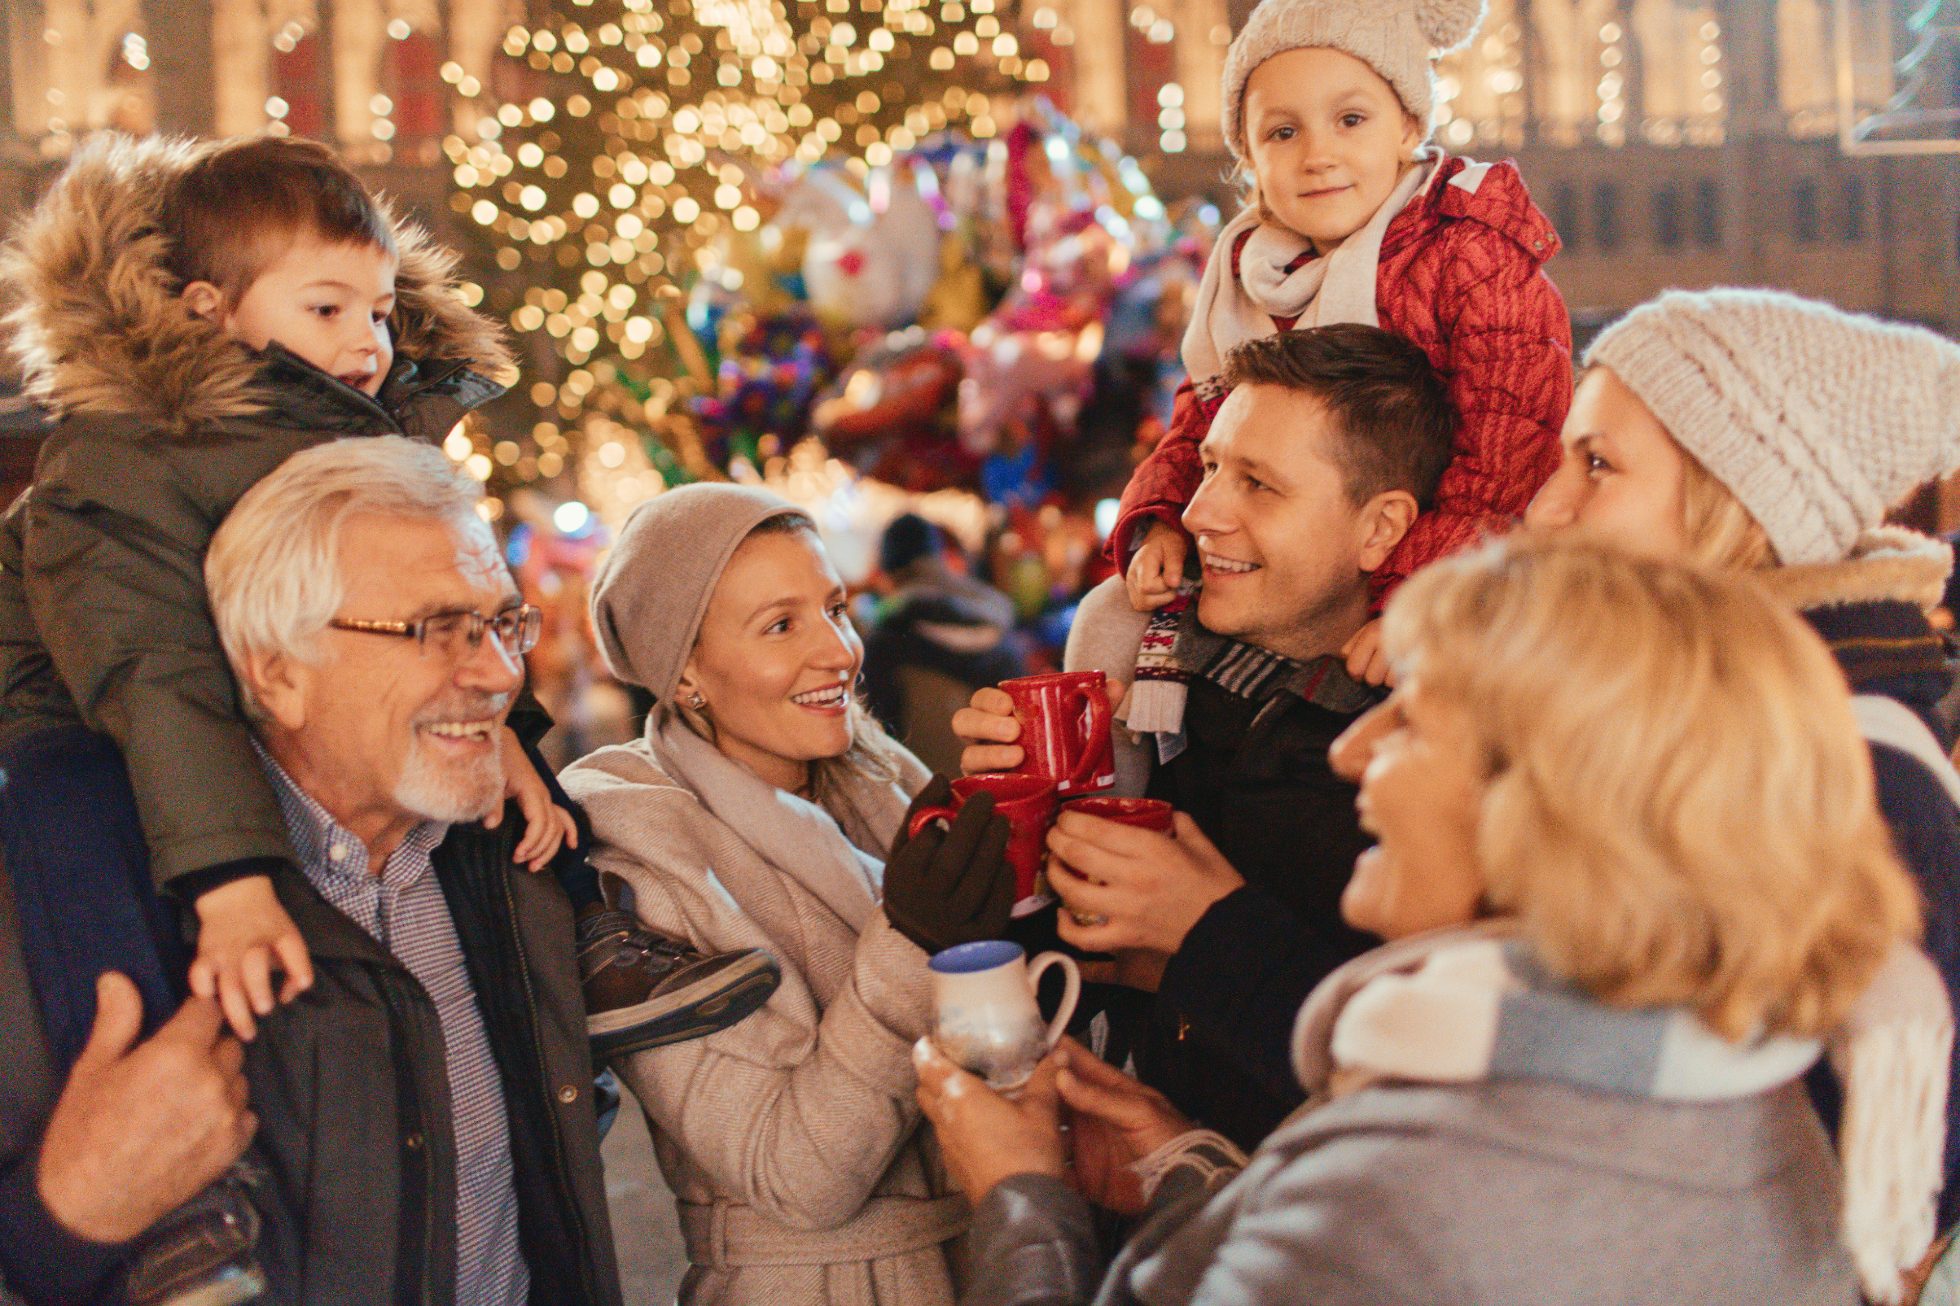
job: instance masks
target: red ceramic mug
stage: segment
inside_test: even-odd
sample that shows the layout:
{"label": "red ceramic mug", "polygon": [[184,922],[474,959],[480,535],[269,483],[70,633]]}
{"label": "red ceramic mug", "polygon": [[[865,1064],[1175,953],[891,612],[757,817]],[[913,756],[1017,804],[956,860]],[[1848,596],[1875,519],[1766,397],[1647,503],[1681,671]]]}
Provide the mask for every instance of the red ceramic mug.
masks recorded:
{"label": "red ceramic mug", "polygon": [[999,687],[1012,699],[1014,715],[1022,726],[1020,741],[1026,756],[1013,773],[1045,776],[1055,781],[1059,798],[1067,798],[1107,790],[1115,781],[1111,733],[1112,716],[1104,672],[1081,670],[1004,680]]}
{"label": "red ceramic mug", "polygon": [[1172,805],[1166,801],[1144,798],[1094,796],[1070,801],[1066,810],[1166,834],[1173,833]]}
{"label": "red ceramic mug", "polygon": [[996,812],[1008,822],[1010,833],[1005,855],[1015,875],[1015,916],[1025,915],[1051,901],[1042,872],[1046,853],[1045,837],[1056,810],[1056,784],[1046,777],[1011,773],[982,773],[955,780],[951,785],[953,804],[923,808],[914,814],[909,824],[908,837],[915,837],[933,820],[951,821],[965,800],[984,791],[994,796]]}
{"label": "red ceramic mug", "polygon": [[[1067,810],[1165,834],[1174,833],[1173,809],[1170,803],[1155,799],[1108,796],[1093,796],[1070,801]],[[1093,926],[1107,923],[1107,918],[1099,915],[1087,915],[1071,911],[1070,915],[1080,925]]]}

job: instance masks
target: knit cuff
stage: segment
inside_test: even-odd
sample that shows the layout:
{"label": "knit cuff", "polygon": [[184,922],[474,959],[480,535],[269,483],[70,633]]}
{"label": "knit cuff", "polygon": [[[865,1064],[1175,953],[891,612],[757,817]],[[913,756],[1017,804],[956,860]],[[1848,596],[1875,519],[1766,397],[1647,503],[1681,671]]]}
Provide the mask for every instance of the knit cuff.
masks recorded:
{"label": "knit cuff", "polygon": [[286,859],[275,857],[248,857],[181,874],[165,886],[170,896],[186,906],[191,905],[208,892],[239,880],[256,876],[271,877],[283,870],[292,869],[292,863]]}

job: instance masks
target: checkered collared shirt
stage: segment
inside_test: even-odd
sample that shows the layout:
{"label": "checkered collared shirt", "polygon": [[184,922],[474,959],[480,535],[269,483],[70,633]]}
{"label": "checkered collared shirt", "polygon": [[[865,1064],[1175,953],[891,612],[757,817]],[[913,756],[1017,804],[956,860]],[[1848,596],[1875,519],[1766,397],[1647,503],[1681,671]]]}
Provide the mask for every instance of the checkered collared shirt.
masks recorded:
{"label": "checkered collared shirt", "polygon": [[379,875],[370,874],[366,847],[308,795],[261,748],[260,758],[272,781],[303,872],[323,897],[399,960],[422,986],[436,1008],[444,1040],[457,1156],[457,1306],[524,1306],[529,1292],[528,1272],[519,1248],[517,1202],[503,1088],[446,899],[433,871],[431,856],[447,834],[447,824],[425,821],[414,828],[387,860]]}

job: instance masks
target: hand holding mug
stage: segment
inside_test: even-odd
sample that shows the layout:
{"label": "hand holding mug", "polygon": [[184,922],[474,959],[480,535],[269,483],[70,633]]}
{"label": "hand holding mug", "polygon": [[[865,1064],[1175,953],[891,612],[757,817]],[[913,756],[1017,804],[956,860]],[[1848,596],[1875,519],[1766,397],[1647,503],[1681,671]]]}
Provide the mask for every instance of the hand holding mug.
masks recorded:
{"label": "hand holding mug", "polygon": [[[989,1086],[1005,1093],[1019,1089],[1060,1039],[1080,997],[1080,972],[1074,960],[1058,952],[1044,952],[1028,962],[1021,946],[1003,939],[967,943],[938,953],[930,960],[936,1011],[933,1038],[941,1050],[962,1068],[983,1078]],[[1056,1015],[1044,1025],[1036,1000],[1040,976],[1049,966],[1058,966],[1066,977],[1065,991]]]}
{"label": "hand holding mug", "polygon": [[1045,1058],[1015,1098],[1007,1098],[953,1062],[928,1035],[914,1043],[913,1060],[918,1077],[917,1097],[924,1116],[933,1124],[947,1169],[957,1187],[976,1205],[998,1183],[1019,1174],[1039,1174],[1062,1179],[1066,1173],[1066,1146],[1059,1125],[1060,1108],[1055,1085],[1058,1063],[1054,1057]]}
{"label": "hand holding mug", "polygon": [[[1015,699],[1007,687],[987,687],[975,691],[968,705],[955,713],[951,723],[954,733],[967,744],[961,758],[961,770],[968,775],[990,772],[1019,772],[1029,760],[1022,744],[1025,723],[1017,716]],[[1102,691],[1112,714],[1127,692],[1128,684],[1103,677]],[[1003,682],[1008,687],[1016,682]]]}
{"label": "hand holding mug", "polygon": [[[1069,945],[1095,952],[1138,950],[1175,955],[1193,926],[1217,902],[1245,883],[1243,879],[1186,814],[1176,812],[1171,835],[1073,811],[1066,806],[1048,837],[1050,887],[1065,905],[1058,932]],[[1082,925],[1078,920],[1099,918],[1102,924]]]}
{"label": "hand holding mug", "polygon": [[948,823],[919,819],[922,813],[942,808],[953,800],[952,788],[937,776],[915,799],[885,867],[883,905],[887,918],[902,934],[930,954],[972,940],[995,938],[1006,929],[1015,893],[1015,880],[1005,858],[1011,826],[995,812],[993,795],[983,793],[961,804]]}
{"label": "hand holding mug", "polygon": [[966,805],[984,795],[992,800],[993,810],[1009,829],[1004,858],[1011,871],[1013,915],[1024,915],[1053,901],[1039,881],[1044,859],[1044,840],[1057,804],[1055,782],[1035,775],[988,773],[964,777],[949,784],[947,800],[931,805],[915,803],[907,818],[907,834],[916,839],[930,823],[953,821]]}
{"label": "hand holding mug", "polygon": [[1022,764],[1026,755],[1019,742],[1023,726],[1014,716],[1012,699],[998,687],[985,687],[975,691],[968,705],[954,713],[951,723],[954,734],[967,744],[961,755],[961,770],[966,775],[1009,772]]}
{"label": "hand holding mug", "polygon": [[1106,1063],[1074,1040],[1064,1040],[1055,1053],[1060,1066],[1056,1084],[1070,1129],[1075,1187],[1086,1199],[1109,1210],[1131,1215],[1140,1214],[1145,1205],[1134,1163],[1194,1127],[1160,1093]]}

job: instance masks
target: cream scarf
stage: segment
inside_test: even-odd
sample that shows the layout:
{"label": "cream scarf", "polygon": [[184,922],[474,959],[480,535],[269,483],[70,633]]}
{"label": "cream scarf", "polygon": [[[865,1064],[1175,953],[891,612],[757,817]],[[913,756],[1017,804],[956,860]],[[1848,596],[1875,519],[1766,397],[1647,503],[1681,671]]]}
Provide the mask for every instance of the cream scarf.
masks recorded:
{"label": "cream scarf", "polygon": [[883,861],[879,855],[888,850],[908,805],[900,786],[867,780],[847,781],[835,787],[829,801],[837,813],[771,785],[725,755],[674,716],[648,723],[647,742],[662,770],[693,792],[705,808],[750,846],[766,862],[809,891],[854,930],[862,932],[882,892]]}
{"label": "cream scarf", "polygon": [[[1547,975],[1501,921],[1398,940],[1330,974],[1304,1004],[1294,1030],[1294,1060],[1311,1104],[1328,1101],[1380,1081],[1457,1083],[1531,1078],[1664,1101],[1719,1101],[1756,1095],[1803,1075],[1822,1051],[1845,1089],[1838,1144],[1842,1165],[1841,1234],[1870,1300],[1887,1303],[1899,1300],[1902,1270],[1917,1263],[1933,1239],[1934,1199],[1941,1187],[1945,1097],[1953,1019],[1938,972],[1917,947],[1897,946],[1841,1028],[1824,1041],[1771,1036],[1738,1045],[1716,1035],[1686,1010],[1608,1008]],[[1586,1056],[1586,1049],[1613,1048],[1610,1057]]]}
{"label": "cream scarf", "polygon": [[[1286,270],[1313,246],[1306,239],[1286,227],[1262,221],[1256,207],[1247,206],[1221,231],[1206,267],[1181,348],[1182,361],[1190,380],[1202,390],[1221,373],[1225,356],[1238,344],[1275,333],[1272,318],[1295,318],[1297,329],[1345,322],[1378,326],[1377,278],[1382,242],[1389,224],[1435,175],[1441,154],[1430,148],[1402,179],[1373,217],[1327,256],[1312,258],[1290,273]],[[1238,276],[1232,276],[1232,251],[1241,234],[1251,231],[1239,259]]]}

